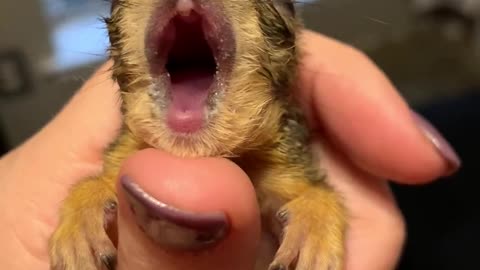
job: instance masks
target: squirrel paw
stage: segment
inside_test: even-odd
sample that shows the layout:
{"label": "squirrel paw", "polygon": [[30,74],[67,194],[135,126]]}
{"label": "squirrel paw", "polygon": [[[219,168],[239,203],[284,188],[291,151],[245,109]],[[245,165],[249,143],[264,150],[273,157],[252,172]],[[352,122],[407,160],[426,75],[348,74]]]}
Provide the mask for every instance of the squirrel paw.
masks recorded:
{"label": "squirrel paw", "polygon": [[117,207],[117,203],[115,199],[110,199],[96,205],[91,205],[79,207],[73,207],[67,203],[63,213],[63,217],[60,222],[50,241],[50,250],[51,270],[114,270],[116,263],[116,249],[107,232],[112,228],[116,219]]}
{"label": "squirrel paw", "polygon": [[289,203],[283,208],[278,211],[277,216],[278,221],[283,225],[283,232],[280,238],[280,246],[268,270],[286,270],[290,269],[303,270],[342,270],[343,266],[344,244],[344,231],[345,223],[343,213],[339,208],[335,201],[323,201],[323,203],[317,203],[300,198]]}

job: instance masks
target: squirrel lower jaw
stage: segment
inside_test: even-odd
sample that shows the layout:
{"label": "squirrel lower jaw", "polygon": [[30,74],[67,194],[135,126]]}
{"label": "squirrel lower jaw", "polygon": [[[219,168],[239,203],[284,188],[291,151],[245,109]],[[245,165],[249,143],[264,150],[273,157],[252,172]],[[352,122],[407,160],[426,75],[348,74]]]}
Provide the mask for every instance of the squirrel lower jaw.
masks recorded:
{"label": "squirrel lower jaw", "polygon": [[167,111],[166,118],[169,128],[176,133],[193,133],[202,129],[205,123],[207,110],[207,105],[213,83],[214,77],[209,70],[199,67],[175,72],[175,76],[171,77],[171,82],[168,93],[170,97],[170,101],[167,107]]}

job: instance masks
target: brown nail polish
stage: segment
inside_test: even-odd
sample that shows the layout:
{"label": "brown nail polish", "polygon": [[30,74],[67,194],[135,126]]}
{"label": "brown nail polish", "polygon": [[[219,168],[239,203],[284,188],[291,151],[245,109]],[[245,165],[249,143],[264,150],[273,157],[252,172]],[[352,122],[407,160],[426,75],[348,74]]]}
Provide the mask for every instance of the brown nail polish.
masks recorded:
{"label": "brown nail polish", "polygon": [[445,175],[449,175],[457,171],[461,166],[461,161],[459,157],[453,148],[450,144],[431,123],[422,116],[415,112],[411,112],[417,124],[421,129],[426,137],[430,140],[437,150],[448,163],[449,165],[449,169]]}
{"label": "brown nail polish", "polygon": [[142,231],[156,243],[166,248],[178,250],[196,250],[208,248],[217,243],[226,236],[229,226],[228,219],[224,213],[214,213],[202,214],[184,211],[161,202],[144,191],[139,185],[132,181],[129,177],[126,176],[121,178],[121,183],[133,214]]}

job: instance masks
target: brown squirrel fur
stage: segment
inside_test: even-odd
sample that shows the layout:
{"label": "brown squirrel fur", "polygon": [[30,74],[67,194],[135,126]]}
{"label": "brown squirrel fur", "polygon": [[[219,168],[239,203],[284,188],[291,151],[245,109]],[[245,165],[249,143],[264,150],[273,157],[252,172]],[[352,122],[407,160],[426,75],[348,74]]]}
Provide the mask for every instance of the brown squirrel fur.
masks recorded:
{"label": "brown squirrel fur", "polygon": [[294,15],[292,0],[239,0],[196,1],[200,6],[208,2],[220,7],[226,19],[218,19],[230,25],[235,48],[230,75],[225,83],[226,89],[216,99],[212,113],[208,118],[206,126],[193,135],[181,136],[172,132],[166,125],[163,97],[158,100],[149,90],[154,83],[145,52],[149,21],[160,5],[173,5],[177,0],[117,0],[112,7],[111,17],[106,19],[111,43],[111,57],[114,61],[113,78],[120,86],[124,124],[121,133],[105,154],[103,174],[80,181],[73,189],[62,206],[60,222],[50,241],[50,250],[52,269],[61,270],[87,270],[100,268],[104,264],[114,269],[115,249],[104,229],[105,212],[115,211],[116,195],[115,186],[120,165],[124,159],[136,151],[149,147],[159,148],[179,156],[191,157],[202,156],[216,156],[229,158],[235,162],[247,173],[255,187],[263,217],[273,233],[280,234],[274,227],[280,224],[284,231],[279,236],[280,246],[269,269],[325,270],[343,269],[346,216],[340,197],[326,182],[323,173],[317,168],[310,149],[307,126],[291,92],[294,87],[298,62],[301,54],[297,45],[297,36],[302,27]]}

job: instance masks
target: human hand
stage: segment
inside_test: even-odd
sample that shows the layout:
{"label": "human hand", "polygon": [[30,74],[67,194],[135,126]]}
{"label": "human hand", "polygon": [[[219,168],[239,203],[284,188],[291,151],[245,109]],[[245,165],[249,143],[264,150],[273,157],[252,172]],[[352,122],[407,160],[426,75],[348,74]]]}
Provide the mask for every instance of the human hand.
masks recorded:
{"label": "human hand", "polygon": [[[344,195],[351,214],[350,227],[347,236],[347,270],[380,270],[393,269],[399,257],[405,235],[403,219],[396,206],[385,179],[392,179],[400,183],[417,184],[428,182],[455,171],[461,164],[452,149],[430,128],[415,120],[408,107],[386,78],[369,60],[356,50],[317,34],[307,31],[303,37],[306,56],[302,63],[298,95],[307,114],[316,138],[313,146],[322,157],[321,166],[327,168],[330,182]],[[0,204],[5,212],[0,218],[0,238],[3,242],[0,248],[0,269],[49,269],[47,242],[57,222],[58,207],[73,183],[101,170],[103,150],[114,137],[120,125],[120,117],[117,93],[118,87],[110,79],[109,63],[100,69],[49,124],[29,140],[0,160]],[[164,252],[161,247],[152,245],[147,236],[139,232],[123,199],[119,201],[119,269],[251,269],[258,254],[269,254],[273,247],[267,244],[260,246],[260,223],[253,189],[247,176],[235,165],[227,160],[213,158],[184,161],[157,150],[149,149],[135,154],[124,163],[121,175],[127,174],[159,200],[181,209],[208,212],[220,210],[225,211],[230,220],[231,231],[215,250],[197,255]],[[261,261],[269,261],[267,255]]]}

